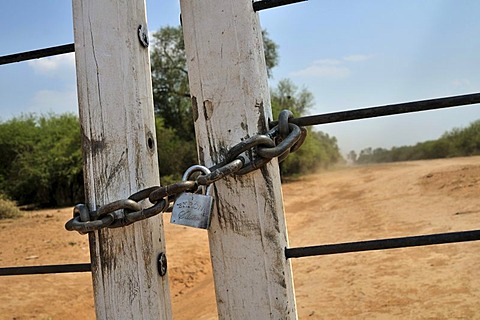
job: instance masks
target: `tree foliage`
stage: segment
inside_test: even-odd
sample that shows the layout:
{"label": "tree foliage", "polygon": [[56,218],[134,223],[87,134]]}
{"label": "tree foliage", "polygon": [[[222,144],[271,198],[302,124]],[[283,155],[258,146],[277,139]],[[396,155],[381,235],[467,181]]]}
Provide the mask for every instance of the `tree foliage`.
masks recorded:
{"label": "tree foliage", "polygon": [[174,128],[169,128],[164,125],[164,119],[160,117],[156,117],[155,121],[156,127],[157,149],[158,153],[159,165],[161,176],[161,180],[162,184],[167,184],[176,182],[180,179],[182,174],[188,167],[197,162],[196,144],[194,139],[182,139]]}
{"label": "tree foliage", "polygon": [[279,81],[276,88],[271,90],[271,101],[272,111],[274,115],[278,115],[281,111],[285,109],[289,109],[294,115],[296,117],[303,115],[310,109],[313,107],[314,102],[314,98],[312,93],[305,88],[299,89],[290,79],[284,79]]}
{"label": "tree foliage", "polygon": [[[71,114],[56,115],[50,114],[41,116],[25,115],[0,123],[0,150],[2,157],[0,164],[0,190],[1,200],[13,199],[20,204],[36,204],[40,206],[62,206],[84,201],[83,180],[83,171],[80,128],[78,118]],[[155,121],[160,170],[163,184],[175,182],[181,178],[182,172],[197,161],[197,156],[193,126],[193,117],[190,103],[185,51],[181,27],[165,27],[155,33],[151,57],[153,92],[156,117]],[[315,132],[309,129],[309,135],[303,147],[297,152],[289,156],[281,168],[283,175],[300,174],[311,171],[320,165],[325,167],[337,161],[340,156],[335,138],[321,132]],[[297,116],[304,114],[313,104],[313,96],[306,88],[299,89],[289,80],[282,80],[272,92],[271,99],[274,115],[278,115],[281,109],[289,109]],[[263,35],[267,71],[269,75],[278,62],[277,46],[264,31]]]}
{"label": "tree foliage", "polygon": [[272,70],[277,64],[278,66],[279,59],[277,49],[278,49],[278,45],[273,41],[269,38],[267,30],[263,30],[262,33],[263,43],[264,47],[265,59],[268,77],[272,77]]}
{"label": "tree foliage", "polygon": [[179,27],[165,27],[153,34],[154,40],[153,47],[151,53],[151,66],[152,82],[154,102],[154,108],[157,115],[164,119],[164,127],[176,129],[176,135],[183,139],[194,139],[193,120],[191,112],[191,108],[185,50],[182,29]]}
{"label": "tree foliage", "polygon": [[14,201],[11,200],[6,196],[0,193],[0,220],[3,219],[16,218],[21,216],[21,212]]}
{"label": "tree foliage", "polygon": [[439,139],[417,143],[415,146],[408,146],[394,147],[390,149],[378,148],[374,149],[370,148],[362,149],[355,163],[372,163],[389,162],[404,161],[426,159],[444,158],[464,156],[480,155],[480,120],[477,120],[464,129],[454,129],[443,134]]}
{"label": "tree foliage", "polygon": [[[163,27],[152,35],[154,39],[151,54],[151,66],[154,106],[157,119],[157,131],[159,160],[162,183],[179,179],[182,172],[197,161],[194,129],[188,81],[188,75],[182,29],[178,27]],[[271,69],[277,65],[278,61],[277,45],[269,38],[267,32],[263,30],[263,36],[267,73],[271,76]]]}
{"label": "tree foliage", "polygon": [[[154,34],[154,42],[151,59],[154,104],[157,117],[157,132],[160,162],[160,170],[163,182],[178,179],[181,173],[189,166],[196,161],[196,152],[192,113],[189,92],[185,50],[182,31],[180,27],[164,27]],[[289,175],[310,172],[320,165],[326,167],[341,158],[335,138],[320,132],[314,132],[309,129],[310,134],[301,150],[291,155],[282,165],[282,175]],[[313,105],[313,94],[304,88],[299,90],[290,80],[281,80],[271,94],[271,102],[274,115],[278,115],[281,110],[290,109],[296,117],[305,114]],[[278,63],[277,45],[269,38],[267,32],[262,31],[267,72],[270,77],[271,71]]]}
{"label": "tree foliage", "polygon": [[19,204],[25,204],[36,203],[40,205],[56,206],[70,204],[83,198],[83,178],[80,133],[78,118],[70,113],[58,116],[51,115],[43,116],[26,115],[0,124],[0,152],[2,152],[2,160],[0,164],[0,189],[11,198],[17,200]]}
{"label": "tree foliage", "polygon": [[[320,167],[327,168],[341,159],[341,155],[335,137],[331,137],[327,134],[319,131],[315,131],[311,128],[307,128],[308,132],[306,140],[300,149],[294,153],[290,154],[286,160],[281,165],[281,175],[286,176],[300,174],[311,172]],[[290,79],[284,79],[278,82],[277,87],[271,90],[271,102],[273,115],[275,116],[279,114],[281,110],[287,109],[291,111],[296,117],[304,115],[313,105],[314,98],[312,93],[305,88],[299,89]]]}
{"label": "tree foliage", "polygon": [[[152,35],[154,39],[151,54],[151,66],[154,106],[156,115],[164,119],[164,126],[175,130],[177,136],[184,140],[195,139],[190,97],[188,82],[188,72],[186,62],[186,56],[182,29],[179,25],[178,27],[163,27]],[[278,61],[277,45],[272,40],[268,38],[268,32],[262,31],[263,36],[267,73],[271,76],[271,69],[277,65]]]}

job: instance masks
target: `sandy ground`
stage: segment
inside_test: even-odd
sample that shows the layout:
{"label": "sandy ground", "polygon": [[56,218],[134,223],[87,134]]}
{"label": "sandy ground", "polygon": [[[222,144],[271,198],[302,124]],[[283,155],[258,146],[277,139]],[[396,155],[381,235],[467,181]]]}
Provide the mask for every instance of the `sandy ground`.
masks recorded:
{"label": "sandy ground", "polygon": [[[480,229],[480,157],[443,160],[425,161],[347,168],[307,176],[298,181],[284,184],[283,189],[290,243],[290,247],[433,233]],[[480,242],[466,243],[294,259],[293,266],[299,319],[480,319]],[[90,273],[37,276],[0,277],[0,319],[94,319],[94,312]],[[89,262],[87,237],[63,230],[64,223],[71,216],[71,209],[30,212],[18,220],[0,220],[0,266],[14,266]],[[207,237],[205,231],[166,224],[170,281],[175,319],[217,319]]]}

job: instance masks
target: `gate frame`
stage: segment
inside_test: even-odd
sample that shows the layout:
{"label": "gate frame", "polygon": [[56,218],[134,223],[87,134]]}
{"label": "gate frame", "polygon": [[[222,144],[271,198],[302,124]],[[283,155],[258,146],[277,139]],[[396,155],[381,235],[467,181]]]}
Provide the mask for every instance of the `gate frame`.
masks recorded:
{"label": "gate frame", "polygon": [[[199,1],[181,0],[182,23],[189,76],[189,81],[199,158],[201,163],[209,167],[223,161],[229,148],[248,137],[268,131],[268,123],[272,118],[268,81],[259,16],[254,12],[251,0],[207,0]],[[208,232],[215,286],[218,314],[220,319],[297,319],[291,262],[286,259],[284,250],[288,245],[278,161],[274,159],[265,166],[245,176],[228,177],[215,183],[215,207],[210,228]]]}
{"label": "gate frame", "polygon": [[[155,136],[155,125],[151,82],[149,49],[145,46],[146,24],[145,0],[118,1],[114,0],[73,0],[73,15],[78,96],[83,151],[86,201],[92,210],[118,199],[126,198],[131,194],[144,188],[159,185],[159,174]],[[157,257],[166,250],[162,216],[160,215],[122,228],[101,230],[89,233],[95,305],[97,319],[172,319],[168,281],[168,275],[161,277],[157,270]]]}

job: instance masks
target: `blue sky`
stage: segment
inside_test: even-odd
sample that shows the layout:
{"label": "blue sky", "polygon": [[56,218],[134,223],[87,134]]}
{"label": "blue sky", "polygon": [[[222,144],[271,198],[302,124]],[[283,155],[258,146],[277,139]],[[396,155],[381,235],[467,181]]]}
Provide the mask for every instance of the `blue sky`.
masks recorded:
{"label": "blue sky", "polygon": [[[413,0],[391,1],[385,0],[337,1],[309,0],[309,1],[259,12],[262,26],[279,46],[280,63],[273,71],[272,87],[282,78],[289,78],[300,87],[305,87],[315,95],[315,105],[309,112],[315,114],[476,92],[480,91],[480,1],[472,0]],[[0,120],[7,120],[22,113],[77,112],[74,58],[71,54],[44,59],[0,66]],[[319,126],[317,129],[336,136],[343,152],[371,147],[387,147],[414,144],[419,141],[435,139],[448,130],[465,126],[480,118],[480,109],[478,105],[444,110]],[[17,0],[3,2],[0,6],[0,55],[3,55],[73,42],[71,0]],[[178,0],[147,0],[149,30],[154,31],[165,25],[178,25],[180,12]]]}

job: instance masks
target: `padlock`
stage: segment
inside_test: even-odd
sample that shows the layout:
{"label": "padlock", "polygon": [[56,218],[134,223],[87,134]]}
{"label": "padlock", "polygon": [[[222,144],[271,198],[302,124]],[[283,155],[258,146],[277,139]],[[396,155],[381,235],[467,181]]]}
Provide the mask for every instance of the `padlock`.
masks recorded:
{"label": "padlock", "polygon": [[[212,185],[210,185],[205,189],[205,194],[186,192],[181,193],[174,202],[170,223],[198,228],[205,229],[209,229],[211,216],[213,208]],[[189,168],[184,174],[182,180],[187,181],[192,174],[197,171],[200,171],[205,174],[209,174],[210,170],[204,166],[196,165]]]}

